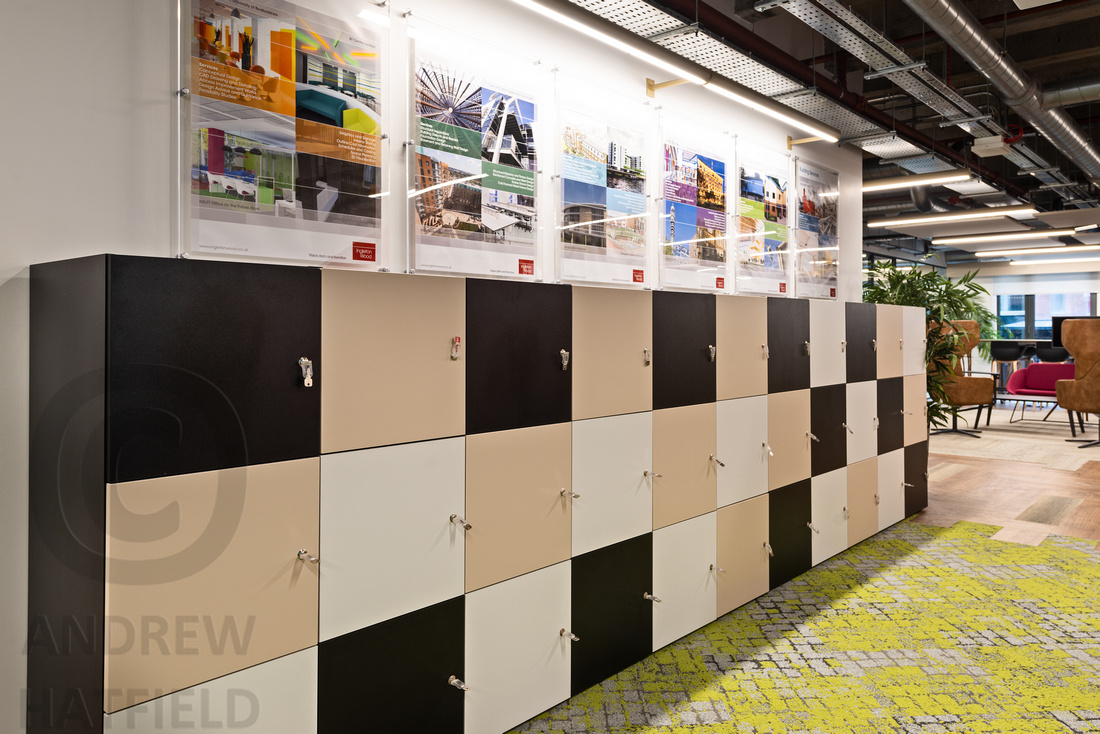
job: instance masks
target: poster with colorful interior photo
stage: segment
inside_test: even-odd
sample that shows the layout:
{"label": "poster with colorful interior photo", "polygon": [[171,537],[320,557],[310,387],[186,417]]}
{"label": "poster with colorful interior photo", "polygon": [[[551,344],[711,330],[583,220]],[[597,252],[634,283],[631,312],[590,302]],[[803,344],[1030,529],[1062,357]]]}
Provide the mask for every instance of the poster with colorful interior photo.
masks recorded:
{"label": "poster with colorful interior photo", "polygon": [[804,297],[834,299],[838,297],[838,262],[839,248],[837,220],[839,189],[839,177],[837,173],[796,158],[795,165],[796,217],[795,250],[796,254],[795,273],[797,296]]}
{"label": "poster with colorful interior photo", "polygon": [[791,294],[788,270],[788,230],[789,222],[787,157],[754,150],[739,153],[739,207],[736,246],[738,263],[737,276],[738,292],[774,294]]}
{"label": "poster with colorful interior photo", "polygon": [[415,107],[416,141],[414,169],[415,248],[414,265],[417,270],[494,275],[531,279],[535,277],[536,185],[537,157],[535,134],[537,108],[530,97],[497,86],[448,62],[418,57],[415,75]]}
{"label": "poster with colorful interior photo", "polygon": [[663,203],[661,219],[662,248],[661,253],[662,285],[667,287],[717,291],[726,291],[727,266],[726,261],[727,230],[726,167],[724,160],[707,156],[667,141],[664,145],[664,160],[662,181]]}
{"label": "poster with colorful interior photo", "polygon": [[642,285],[646,285],[646,223],[647,217],[645,141],[641,134],[617,129],[604,122],[578,112],[563,111],[561,147],[561,211],[557,227],[562,279],[566,280]]}
{"label": "poster with colorful interior photo", "polygon": [[381,198],[387,193],[380,158],[382,93],[380,39],[373,31],[277,0],[264,4],[234,0],[198,0],[192,5],[190,163],[191,251],[217,255],[273,258],[374,268],[383,266]]}

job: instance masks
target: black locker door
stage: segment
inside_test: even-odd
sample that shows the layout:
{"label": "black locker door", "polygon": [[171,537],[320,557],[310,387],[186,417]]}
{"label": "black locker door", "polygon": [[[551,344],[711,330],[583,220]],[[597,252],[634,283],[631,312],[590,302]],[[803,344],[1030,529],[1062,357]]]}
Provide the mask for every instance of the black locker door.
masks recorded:
{"label": "black locker door", "polygon": [[[320,450],[320,271],[313,268],[177,259],[110,256],[108,270],[108,482],[119,482],[317,456]],[[299,360],[304,357],[312,362],[313,387],[306,387]]]}
{"label": "black locker door", "polygon": [[470,434],[505,430],[570,421],[572,400],[572,363],[563,366],[563,360],[572,358],[572,297],[570,286],[469,278],[467,282],[466,419],[466,432]]}
{"label": "black locker door", "polygon": [[464,692],[449,683],[450,675],[462,681],[464,670],[465,598],[459,597],[320,643],[318,653],[318,734],[347,734],[351,732],[388,732],[417,731],[462,734],[464,723]]}
{"label": "black locker door", "polygon": [[905,516],[909,517],[925,509],[928,504],[928,441],[905,446],[905,481],[907,485],[905,489]]}
{"label": "black locker door", "polygon": [[794,578],[812,567],[811,512],[811,480],[807,479],[769,492],[769,541],[774,555],[769,559],[769,586],[773,589]]}
{"label": "black locker door", "polygon": [[811,388],[811,432],[818,440],[811,443],[811,475],[816,476],[827,473],[845,466],[847,457],[847,431],[844,426],[846,419],[846,384]]}
{"label": "black locker door", "polygon": [[875,349],[875,343],[877,336],[876,305],[868,303],[846,303],[846,334],[847,382],[858,382],[877,379],[877,353]]}
{"label": "black locker door", "polygon": [[810,357],[807,345],[810,341],[809,303],[803,299],[768,298],[768,345],[769,349],[768,372],[768,388],[771,393],[810,388]]}
{"label": "black locker door", "polygon": [[[716,355],[716,296],[709,294],[657,291],[653,295],[653,409],[662,409],[716,401],[716,362],[717,358],[740,359],[738,354]],[[715,350],[712,359],[712,346]]]}
{"label": "black locker door", "polygon": [[651,532],[572,558],[571,618],[572,630],[582,641],[571,648],[571,695],[575,695],[648,656],[652,650],[653,601],[645,599],[643,594],[651,593],[653,546]]}
{"label": "black locker door", "polygon": [[884,454],[902,448],[904,444],[904,378],[899,377],[878,380],[877,389],[877,414],[879,419],[878,442],[878,454]]}

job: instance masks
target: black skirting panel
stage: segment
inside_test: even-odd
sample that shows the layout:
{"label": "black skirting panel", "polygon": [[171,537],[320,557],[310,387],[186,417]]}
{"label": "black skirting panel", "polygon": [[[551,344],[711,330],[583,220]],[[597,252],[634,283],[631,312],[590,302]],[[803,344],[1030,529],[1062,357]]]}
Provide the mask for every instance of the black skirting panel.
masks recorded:
{"label": "black skirting panel", "polygon": [[877,376],[877,353],[874,346],[877,335],[876,305],[868,303],[845,303],[846,331],[847,383],[875,380]]}
{"label": "black skirting panel", "polygon": [[[712,360],[710,348],[716,346],[716,296],[709,294],[657,291],[653,295],[653,409],[662,409],[716,401],[716,358]],[[739,359],[737,354],[721,355],[726,359]]]}
{"label": "black skirting panel", "polygon": [[811,388],[811,431],[818,441],[811,443],[811,476],[818,476],[843,467],[847,465],[847,431],[844,425],[846,418],[846,384]]}
{"label": "black skirting panel", "polygon": [[769,541],[774,555],[769,559],[769,586],[774,589],[808,570],[812,567],[811,510],[811,480],[807,479],[769,492]]}
{"label": "black skirting panel", "polygon": [[768,393],[805,389],[810,388],[810,349],[807,345],[810,341],[809,302],[801,299],[768,298],[768,345],[769,349],[768,372]]}
{"label": "black skirting panel", "polygon": [[877,414],[879,419],[878,442],[878,454],[885,454],[900,449],[904,446],[904,378],[897,377],[877,380]]}

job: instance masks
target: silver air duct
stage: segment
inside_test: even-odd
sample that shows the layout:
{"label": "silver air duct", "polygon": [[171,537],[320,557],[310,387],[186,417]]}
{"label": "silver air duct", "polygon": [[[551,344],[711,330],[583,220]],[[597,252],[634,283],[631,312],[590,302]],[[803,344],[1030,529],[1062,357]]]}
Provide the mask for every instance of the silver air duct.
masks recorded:
{"label": "silver air duct", "polygon": [[1100,77],[1091,77],[1054,85],[1043,90],[1043,101],[1042,105],[1044,109],[1051,109],[1078,104],[1100,101]]}

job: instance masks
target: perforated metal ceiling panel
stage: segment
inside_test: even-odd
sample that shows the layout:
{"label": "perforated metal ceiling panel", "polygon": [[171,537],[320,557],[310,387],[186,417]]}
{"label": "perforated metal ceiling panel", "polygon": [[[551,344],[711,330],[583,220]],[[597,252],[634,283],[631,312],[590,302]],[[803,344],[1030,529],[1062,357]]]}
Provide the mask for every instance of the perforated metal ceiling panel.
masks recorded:
{"label": "perforated metal ceiling panel", "polygon": [[900,158],[917,155],[925,151],[919,147],[898,137],[895,133],[891,132],[881,137],[856,141],[852,143],[867,152],[878,157],[887,159]]}
{"label": "perforated metal ceiling panel", "polygon": [[803,89],[802,85],[736,51],[724,43],[706,34],[691,29],[685,33],[659,40],[660,45],[760,93],[771,97]]}
{"label": "perforated metal ceiling panel", "polygon": [[813,93],[785,98],[781,101],[788,106],[836,128],[840,131],[842,139],[863,136],[880,131],[880,127],[856,114],[847,108],[820,94]]}
{"label": "perforated metal ceiling panel", "polygon": [[575,4],[612,22],[640,36],[647,37],[683,26],[681,21],[641,0],[570,0]]}

